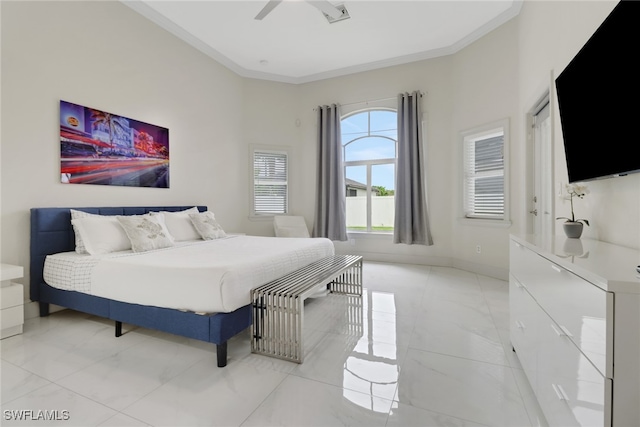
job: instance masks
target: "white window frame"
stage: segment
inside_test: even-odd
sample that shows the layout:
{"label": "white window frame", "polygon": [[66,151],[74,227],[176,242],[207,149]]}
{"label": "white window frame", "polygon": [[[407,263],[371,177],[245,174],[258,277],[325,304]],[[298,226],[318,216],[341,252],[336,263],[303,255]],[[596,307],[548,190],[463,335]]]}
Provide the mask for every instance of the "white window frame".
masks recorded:
{"label": "white window frame", "polygon": [[[347,229],[347,234],[355,234],[362,235],[366,234],[373,235],[393,235],[393,231],[385,232],[373,230],[372,221],[372,167],[376,165],[394,165],[394,173],[397,173],[397,163],[398,141],[387,137],[382,137],[395,142],[395,150],[396,156],[393,158],[386,158],[362,160],[350,161],[344,161],[345,150],[347,145],[359,139],[370,138],[370,133],[368,135],[354,139],[341,147],[343,154],[343,167],[345,178],[347,173],[347,168],[353,166],[365,166],[367,175],[366,190],[366,218],[367,226],[366,230],[351,230]],[[343,120],[354,115],[365,113],[370,113],[376,111],[389,111],[397,114],[397,107],[383,106],[378,107],[370,107],[363,109],[358,109],[342,115],[341,120]]]}
{"label": "white window frame", "polygon": [[[508,119],[504,119],[464,131],[460,135],[461,181],[460,214],[459,221],[466,224],[505,227],[511,226],[509,204],[509,146],[510,136]],[[504,137],[502,150],[503,158],[503,166],[501,174],[503,181],[503,215],[485,215],[472,213],[470,197],[473,193],[470,184],[476,178],[492,176],[499,176],[499,171],[483,172],[476,174],[471,169],[471,161],[469,157],[473,146],[477,142],[501,135]]]}
{"label": "white window frame", "polygon": [[[289,214],[289,179],[290,169],[290,150],[285,147],[278,147],[258,145],[252,145],[250,149],[249,169],[250,181],[250,218],[257,219],[271,219],[275,215]],[[256,158],[256,154],[265,154],[270,155],[283,156],[285,160],[285,176],[283,181],[259,181],[255,175]],[[256,187],[258,184],[263,185],[270,185],[284,187],[285,191],[285,195],[284,210],[271,212],[264,211],[260,212],[256,211]]]}

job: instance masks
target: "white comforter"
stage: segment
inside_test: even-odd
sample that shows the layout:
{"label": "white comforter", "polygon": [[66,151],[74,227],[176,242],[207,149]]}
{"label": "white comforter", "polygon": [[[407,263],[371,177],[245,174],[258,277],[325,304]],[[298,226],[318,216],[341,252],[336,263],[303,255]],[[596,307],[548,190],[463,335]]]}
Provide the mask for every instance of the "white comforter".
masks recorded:
{"label": "white comforter", "polygon": [[322,238],[280,238],[245,236],[232,236],[221,239],[184,243],[165,249],[141,253],[126,251],[97,256],[81,255],[71,252],[46,256],[44,278],[48,285],[61,289],[77,291],[110,299],[131,303],[208,313],[219,312],[230,312],[249,303],[251,289],[311,263],[316,260],[334,254],[334,246],[330,240]]}

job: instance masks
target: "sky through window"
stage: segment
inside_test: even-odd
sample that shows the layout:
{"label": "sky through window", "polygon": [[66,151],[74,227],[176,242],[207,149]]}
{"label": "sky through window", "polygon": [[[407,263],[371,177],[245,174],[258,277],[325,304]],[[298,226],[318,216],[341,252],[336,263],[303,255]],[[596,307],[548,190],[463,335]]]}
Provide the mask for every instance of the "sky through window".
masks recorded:
{"label": "sky through window", "polygon": [[[344,162],[378,159],[395,159],[396,155],[397,125],[397,115],[396,111],[373,110],[358,113],[348,116],[341,121],[342,143],[345,148],[344,155]],[[395,165],[376,165],[372,179],[372,186],[382,186],[388,190],[395,190]],[[362,183],[367,183],[366,168],[354,167],[348,167],[346,173],[346,178]]]}

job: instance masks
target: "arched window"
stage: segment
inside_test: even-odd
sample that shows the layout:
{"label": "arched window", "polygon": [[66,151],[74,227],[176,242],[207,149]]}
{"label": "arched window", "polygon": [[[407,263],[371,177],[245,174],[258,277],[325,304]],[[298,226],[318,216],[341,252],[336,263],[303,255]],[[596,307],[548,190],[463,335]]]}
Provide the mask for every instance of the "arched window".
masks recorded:
{"label": "arched window", "polygon": [[395,211],[394,204],[396,159],[397,155],[397,114],[396,110],[379,108],[347,114],[341,121],[341,132],[346,185],[346,207],[347,231],[372,232],[393,232]]}

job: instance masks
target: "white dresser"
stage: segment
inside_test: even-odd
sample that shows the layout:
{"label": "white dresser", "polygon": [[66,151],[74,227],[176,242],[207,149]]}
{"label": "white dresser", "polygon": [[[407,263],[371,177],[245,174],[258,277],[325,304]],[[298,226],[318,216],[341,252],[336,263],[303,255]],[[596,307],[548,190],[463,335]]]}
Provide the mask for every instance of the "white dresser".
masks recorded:
{"label": "white dresser", "polygon": [[24,320],[24,293],[22,284],[11,282],[11,280],[18,279],[23,277],[23,267],[7,264],[0,264],[0,322],[1,334],[0,338],[4,338],[22,333]]}
{"label": "white dresser", "polygon": [[569,239],[562,237],[512,236],[510,244],[510,334],[511,342],[550,426],[640,426],[640,276],[635,269],[640,263],[640,251],[588,239]]}

